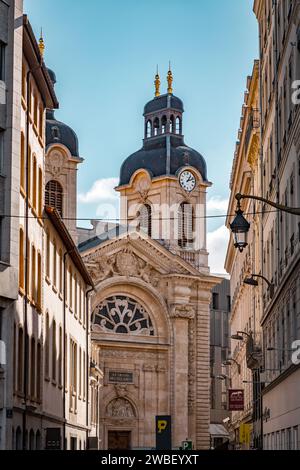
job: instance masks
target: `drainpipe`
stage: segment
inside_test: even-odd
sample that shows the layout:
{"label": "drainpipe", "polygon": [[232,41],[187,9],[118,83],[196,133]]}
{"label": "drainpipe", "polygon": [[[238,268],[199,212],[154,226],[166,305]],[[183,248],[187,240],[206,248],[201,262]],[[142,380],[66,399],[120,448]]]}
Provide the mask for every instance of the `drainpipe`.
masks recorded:
{"label": "drainpipe", "polygon": [[92,287],[87,290],[86,289],[85,297],[85,301],[86,329],[86,450],[88,445],[89,429],[89,371],[90,367],[89,362],[89,293],[91,293],[94,289],[94,287]]}

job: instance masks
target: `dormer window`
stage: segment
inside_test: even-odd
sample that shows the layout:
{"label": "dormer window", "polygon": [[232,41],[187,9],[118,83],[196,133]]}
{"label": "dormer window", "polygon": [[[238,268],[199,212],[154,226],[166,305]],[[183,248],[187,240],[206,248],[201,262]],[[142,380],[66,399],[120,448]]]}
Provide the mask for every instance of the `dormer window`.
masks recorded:
{"label": "dormer window", "polygon": [[51,129],[52,136],[54,140],[60,140],[60,132],[58,127],[57,126],[53,126]]}

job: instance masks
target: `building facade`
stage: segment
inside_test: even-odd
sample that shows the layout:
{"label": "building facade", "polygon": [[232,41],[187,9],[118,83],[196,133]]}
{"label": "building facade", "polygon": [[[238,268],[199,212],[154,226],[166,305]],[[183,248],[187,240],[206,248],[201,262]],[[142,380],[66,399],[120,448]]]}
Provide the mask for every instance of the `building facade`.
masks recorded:
{"label": "building facade", "polygon": [[195,449],[209,449],[209,317],[210,289],[221,280],[210,275],[207,261],[205,217],[206,191],[208,185],[205,161],[199,153],[184,144],[182,129],[183,103],[172,92],[172,72],[168,72],[168,93],[159,95],[159,76],[156,77],[156,97],[144,107],[145,131],[143,147],[125,160],[121,168],[118,190],[121,196],[121,219],[124,225],[114,230],[114,237],[108,231],[106,236],[92,238],[78,245],[95,284],[96,292],[92,300],[92,343],[99,355],[100,367],[103,372],[103,386],[100,390],[99,433],[102,448],[155,448],[155,416],[170,415],[172,422],[172,448],[178,448],[186,438],[191,438]]}
{"label": "building facade", "polygon": [[[263,293],[263,315],[261,320],[264,342],[264,359],[266,371],[266,385],[263,391],[263,400],[264,416],[263,423],[264,445],[265,449],[300,449],[300,368],[292,362],[292,342],[300,337],[300,295],[299,274],[300,246],[299,217],[282,212],[266,210],[262,217],[263,235],[263,249],[261,271],[274,285],[274,294],[272,298],[264,285]],[[276,0],[272,2],[264,0],[255,0],[254,11],[258,21],[260,35],[261,115],[262,149],[262,182],[261,195],[270,200],[291,207],[300,207],[300,162],[299,158],[300,140],[300,113],[295,94],[296,85],[294,81],[300,78],[300,5],[298,0]]]}
{"label": "building facade", "polygon": [[[254,274],[261,274],[262,232],[260,218],[260,205],[249,199],[244,199],[242,208],[245,212],[251,214],[251,224],[248,236],[248,246],[241,252],[235,248],[232,234],[229,241],[225,263],[225,268],[230,275],[230,285],[232,304],[230,320],[230,329],[231,335],[235,335],[239,332],[240,339],[231,339],[231,356],[239,365],[230,367],[231,389],[244,389],[244,410],[233,411],[231,425],[235,435],[234,439],[236,448],[262,447],[261,418],[261,393],[260,380],[258,371],[262,364],[262,336],[260,323],[262,315],[262,300],[263,285],[261,281],[255,288],[244,283],[245,278],[250,277]],[[259,195],[261,190],[260,135],[260,126],[259,61],[255,61],[251,76],[247,77],[246,89],[240,122],[230,182],[230,197],[228,209],[228,214],[235,214],[237,203],[235,197],[236,193]],[[246,425],[248,430],[247,442],[240,442],[240,428]],[[226,219],[228,228],[231,221],[231,216]]]}
{"label": "building facade", "polygon": [[[65,134],[62,134],[53,154],[53,141],[46,138],[46,112],[59,106],[54,90],[54,74],[46,68],[43,58],[44,46],[42,38],[37,43],[27,16],[23,15],[22,2],[1,2],[0,40],[1,52],[1,146],[1,214],[11,214],[1,219],[1,282],[0,337],[1,341],[0,426],[0,449],[40,449],[51,448],[82,449],[91,447],[91,436],[98,436],[91,420],[90,408],[98,406],[91,402],[90,384],[95,380],[101,385],[101,375],[94,364],[90,374],[89,297],[93,284],[75,244],[76,192],[76,166],[81,160],[76,152],[67,152]],[[53,180],[59,176],[60,161],[57,152],[65,152],[67,162],[62,165],[69,189],[62,194],[58,185],[53,189]],[[63,215],[69,216],[71,220],[67,228],[62,219]],[[10,160],[4,157],[11,154]],[[94,439],[93,446],[98,447]]]}
{"label": "building facade", "polygon": [[213,288],[210,309],[210,370],[211,374],[210,425],[211,447],[215,448],[222,444],[229,439],[229,434],[224,425],[224,420],[232,415],[228,411],[227,395],[229,371],[229,365],[224,365],[230,356],[230,339],[229,320],[231,308],[230,283],[229,279],[224,279],[221,283]]}
{"label": "building facade", "polygon": [[7,408],[12,406],[7,403],[7,397],[10,392],[10,384],[12,380],[12,370],[8,368],[7,359],[10,353],[9,342],[11,335],[11,318],[13,314],[14,301],[18,298],[18,261],[19,257],[18,242],[19,234],[18,225],[13,217],[4,217],[5,214],[19,215],[20,147],[21,109],[13,104],[21,101],[22,57],[22,26],[15,28],[16,19],[22,15],[22,1],[0,1],[0,449],[4,449],[7,441],[7,425],[10,421],[7,417]]}

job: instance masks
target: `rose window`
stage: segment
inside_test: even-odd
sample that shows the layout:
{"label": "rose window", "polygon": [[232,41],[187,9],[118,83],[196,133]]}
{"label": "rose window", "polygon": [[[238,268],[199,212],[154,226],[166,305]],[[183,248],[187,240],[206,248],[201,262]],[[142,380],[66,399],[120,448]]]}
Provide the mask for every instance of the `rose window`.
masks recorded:
{"label": "rose window", "polygon": [[106,332],[126,334],[145,335],[154,335],[153,325],[149,315],[143,306],[134,299],[124,296],[113,296],[106,299],[97,306],[93,314],[93,323],[99,326],[102,330]]}

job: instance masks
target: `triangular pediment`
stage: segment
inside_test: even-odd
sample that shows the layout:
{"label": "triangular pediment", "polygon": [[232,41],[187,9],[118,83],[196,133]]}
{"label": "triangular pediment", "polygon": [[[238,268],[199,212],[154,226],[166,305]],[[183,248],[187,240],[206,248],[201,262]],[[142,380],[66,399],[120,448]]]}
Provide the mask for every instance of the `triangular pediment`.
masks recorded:
{"label": "triangular pediment", "polygon": [[177,255],[171,252],[159,242],[148,237],[141,232],[131,232],[101,243],[81,252],[82,257],[96,285],[100,282],[110,277],[117,276],[137,277],[153,284],[157,285],[161,276],[170,275],[196,276],[197,277],[202,276],[198,270]]}

